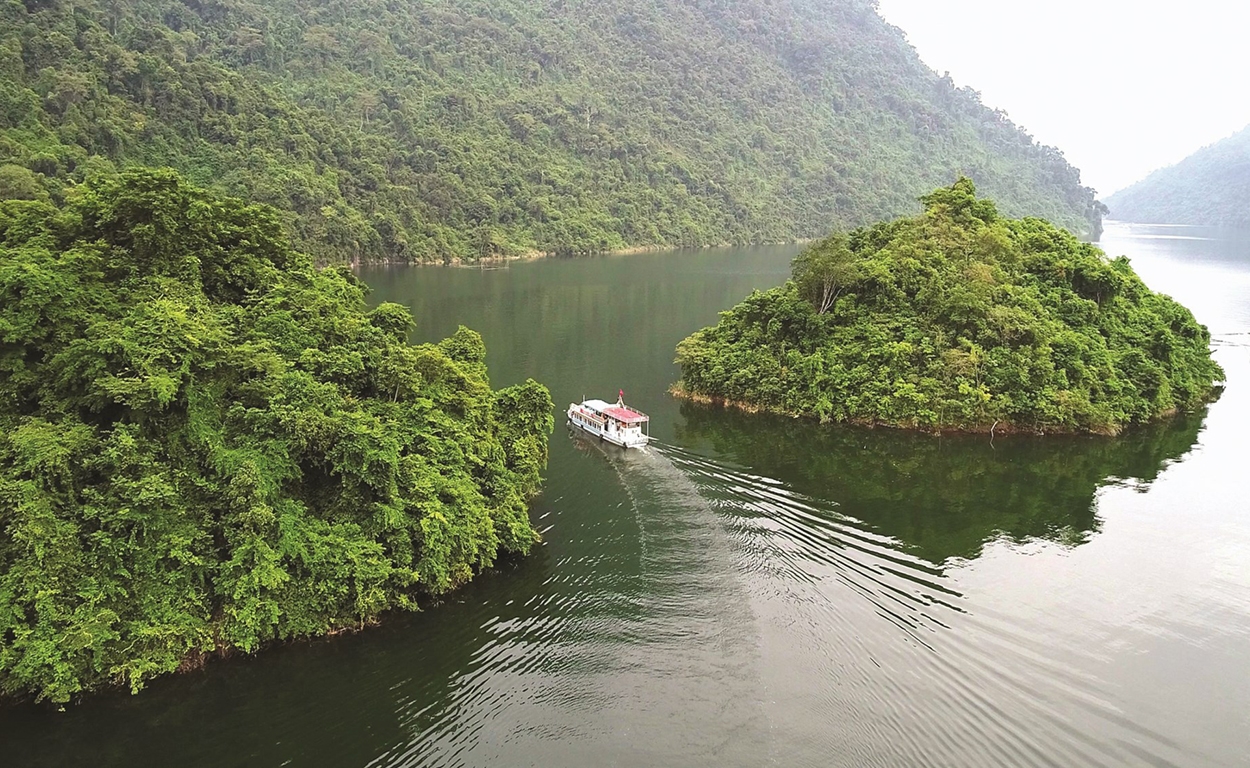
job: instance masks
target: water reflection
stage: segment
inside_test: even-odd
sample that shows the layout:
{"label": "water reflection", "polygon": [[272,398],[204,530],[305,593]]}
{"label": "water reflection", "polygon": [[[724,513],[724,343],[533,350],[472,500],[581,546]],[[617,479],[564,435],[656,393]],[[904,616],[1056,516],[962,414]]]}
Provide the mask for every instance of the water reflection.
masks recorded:
{"label": "water reflection", "polygon": [[688,446],[707,445],[718,455],[772,478],[810,497],[836,503],[833,514],[850,517],[873,531],[899,540],[909,552],[933,564],[979,557],[986,542],[1002,538],[1020,543],[1041,539],[1072,547],[1084,543],[1100,528],[1095,499],[1099,487],[1121,483],[1145,489],[1167,465],[1186,455],[1197,441],[1205,413],[1191,414],[1138,429],[1118,439],[1097,438],[1000,436],[991,443],[986,436],[962,435],[936,437],[896,431],[821,426],[804,420],[749,414],[687,402],[680,411],[685,423],[675,427],[680,442]]}
{"label": "water reflection", "polygon": [[4,765],[545,765],[1194,765],[1243,765],[1250,699],[1245,674],[1250,623],[1244,472],[1250,407],[1241,385],[1250,380],[1250,240],[1151,240],[1149,231],[1111,226],[1102,244],[1111,254],[1127,253],[1148,283],[1190,306],[1215,335],[1231,386],[1201,429],[1201,414],[1114,439],[942,437],[843,429],[684,405],[661,394],[675,376],[673,345],[752,291],[784,280],[793,249],[739,249],[524,264],[503,271],[363,269],[379,300],[399,301],[415,310],[420,341],[442,338],[461,322],[484,333],[497,387],[533,376],[551,385],[557,404],[622,388],[652,415],[656,451],[613,454],[556,431],[545,491],[531,511],[546,543],[530,557],[505,563],[422,615],[395,617],[367,632],[288,646],[159,681],[140,696],[102,695],[64,713],[24,705],[0,711]]}
{"label": "water reflection", "polygon": [[[1124,644],[1176,658],[1176,645],[1157,640],[1176,617],[1127,620],[1141,603],[1121,598],[1126,589],[1159,595],[1187,591],[1118,557],[1119,568],[1087,582],[1073,562],[1105,559],[1107,547],[1132,541],[1123,515],[1104,523],[1107,510],[1134,506],[1155,511],[1136,520],[1148,532],[1159,507],[1160,478],[1194,449],[1206,414],[1194,414],[1111,439],[999,437],[992,446],[986,436],[931,437],[895,431],[822,427],[813,423],[685,404],[676,427],[679,444],[658,447],[714,503],[735,539],[753,599],[764,688],[786,693],[772,700],[773,754],[780,762],[817,764],[815,755],[851,755],[855,765],[1027,765],[1222,764],[1200,741],[1177,742],[1149,696],[1121,697],[1123,686],[1152,674]],[[1192,623],[1208,634],[1215,628],[1205,617]],[[1165,562],[1168,553],[1154,548],[1150,561]],[[1189,598],[1208,608],[1200,593],[1188,589]],[[1115,524],[1118,537],[1095,535]],[[1167,477],[1186,480],[1177,466]]]}
{"label": "water reflection", "polygon": [[[1198,320],[1209,327],[1218,345],[1223,335],[1244,333],[1250,322],[1250,229],[1198,227],[1173,227],[1110,222],[1099,244],[1109,255],[1128,255],[1135,270],[1152,289],[1168,294],[1192,310]],[[1191,240],[1170,239],[1175,235],[1196,238]]]}
{"label": "water reflection", "polygon": [[204,670],[156,680],[138,697],[122,691],[97,695],[58,714],[43,706],[15,706],[0,711],[0,744],[4,744],[4,764],[16,766],[132,766],[137,764],[186,766],[261,765],[365,766],[381,759],[383,765],[411,764],[437,744],[416,738],[417,734],[472,727],[461,720],[465,689],[495,663],[480,652],[507,642],[496,628],[530,615],[531,607],[494,600],[501,586],[539,592],[552,564],[541,549],[528,558],[506,560],[440,606],[415,615],[397,614],[368,631],[272,648],[257,657],[212,661]]}
{"label": "water reflection", "polygon": [[[1160,253],[1173,254],[1178,247],[1183,247],[1185,260],[1193,263],[1244,269],[1250,265],[1250,229],[1180,225],[1156,225],[1109,221],[1098,245],[1112,256],[1128,253],[1135,259]],[[1166,286],[1151,286],[1157,288],[1166,290]],[[1180,243],[1168,241],[1185,241]]]}

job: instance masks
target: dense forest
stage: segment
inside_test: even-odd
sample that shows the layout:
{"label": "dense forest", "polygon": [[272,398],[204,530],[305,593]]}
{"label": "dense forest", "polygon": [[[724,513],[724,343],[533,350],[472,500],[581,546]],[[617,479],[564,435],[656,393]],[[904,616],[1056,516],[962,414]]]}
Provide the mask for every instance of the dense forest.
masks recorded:
{"label": "dense forest", "polygon": [[437,345],[411,346],[409,310],[386,302],[366,312],[365,289],[344,266],[315,270],[310,257],[292,250],[277,211],[196,189],[170,171],[133,170],[76,187],[59,208],[46,201],[0,201],[0,531],[0,691],[62,701],[104,684],[137,688],[152,677],[231,650],[250,652],[271,640],[321,634],[367,623],[386,610],[415,608],[418,598],[451,590],[506,552],[526,552],[538,538],[528,518],[528,500],[538,490],[553,418],[548,390],[533,381],[492,392],[481,337],[464,328]]}
{"label": "dense forest", "polygon": [[1156,171],[1137,183],[1107,198],[1106,203],[1112,217],[1118,220],[1145,223],[1207,225],[1250,225],[1250,126],[1232,136],[1198,151],[1177,164]]}
{"label": "dense forest", "polygon": [[685,396],[832,421],[938,430],[1118,433],[1124,427],[1197,406],[1209,399],[1224,373],[1211,357],[1208,332],[1183,305],[1146,288],[1125,257],[1112,258],[1042,219],[1003,219],[990,199],[977,199],[974,185],[966,178],[922,198],[924,214],[830,236],[804,251],[794,261],[792,279],[777,289],[755,293],[722,316],[718,324],[692,334],[677,347],[681,378],[674,391]]}
{"label": "dense forest", "polygon": [[869,0],[654,0],[627,3],[550,0],[7,0],[0,7],[0,197],[64,201],[72,187],[91,177],[138,165],[173,167],[196,183],[280,209],[297,247],[321,261],[466,259],[531,252],[573,253],[631,246],[786,242],[913,211],[916,196],[963,173],[973,178],[1013,215],[1042,215],[1078,233],[1098,234],[1102,207],[1059,151],[1037,143],[972,91],[932,72]]}

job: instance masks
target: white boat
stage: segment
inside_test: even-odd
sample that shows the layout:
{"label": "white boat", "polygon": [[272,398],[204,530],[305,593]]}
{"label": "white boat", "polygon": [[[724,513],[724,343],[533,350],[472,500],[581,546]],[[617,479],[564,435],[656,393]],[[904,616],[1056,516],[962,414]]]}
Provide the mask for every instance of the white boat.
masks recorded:
{"label": "white boat", "polygon": [[649,416],[623,404],[623,393],[614,405],[598,399],[584,400],[581,404],[571,403],[567,412],[568,424],[616,445],[627,448],[636,447],[645,447],[649,440]]}

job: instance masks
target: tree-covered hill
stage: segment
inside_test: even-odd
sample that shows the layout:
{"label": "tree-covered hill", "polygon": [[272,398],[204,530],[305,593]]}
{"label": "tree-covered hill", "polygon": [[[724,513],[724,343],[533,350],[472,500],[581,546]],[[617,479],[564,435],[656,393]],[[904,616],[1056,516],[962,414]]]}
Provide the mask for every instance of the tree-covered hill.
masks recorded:
{"label": "tree-covered hill", "polygon": [[217,652],[254,650],[267,641],[325,633],[371,621],[385,610],[414,608],[420,595],[438,594],[466,581],[505,552],[526,552],[538,537],[528,518],[528,500],[539,488],[554,408],[546,389],[533,381],[492,392],[481,337],[465,328],[438,345],[409,345],[410,313],[394,303],[365,312],[364,287],[343,267],[315,270],[309,258],[290,249],[275,211],[193,189],[170,172],[132,171],[75,189],[62,209],[40,201],[0,201],[0,692],[66,700],[85,690],[115,683],[138,689],[146,680]]}
{"label": "tree-covered hill", "polygon": [[1040,219],[1003,219],[989,199],[977,199],[972,182],[965,179],[924,197],[925,214],[826,238],[795,258],[793,280],[771,291],[755,293],[677,347],[681,378],[674,391],[690,397],[833,421],[939,430],[1118,433],[1122,428],[1200,405],[1210,397],[1224,373],[1212,359],[1208,332],[1185,307],[1145,286],[1124,257],[1109,259],[1098,249]]}
{"label": "tree-covered hill", "polygon": [[1145,223],[1209,225],[1250,225],[1250,126],[1232,136],[1198,151],[1177,164],[1156,171],[1137,183],[1106,198],[1111,217],[1118,220]]}
{"label": "tree-covered hill", "polygon": [[298,246],[318,258],[436,260],[528,251],[575,252],[633,246],[789,241],[912,211],[917,195],[964,172],[999,199],[1007,213],[1045,216],[1078,232],[1098,230],[1101,206],[1057,150],[1040,146],[999,112],[924,66],[899,30],[884,23],[870,0],[408,0],[3,0],[0,4],[0,196],[60,199],[69,187],[94,173],[132,165],[173,166],[198,183],[286,210]]}

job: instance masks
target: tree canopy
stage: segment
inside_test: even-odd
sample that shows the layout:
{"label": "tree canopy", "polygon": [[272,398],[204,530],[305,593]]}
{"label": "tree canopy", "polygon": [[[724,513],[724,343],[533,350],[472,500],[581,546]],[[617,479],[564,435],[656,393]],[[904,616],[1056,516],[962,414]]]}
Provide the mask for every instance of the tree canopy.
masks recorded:
{"label": "tree canopy", "polygon": [[527,501],[538,490],[553,421],[549,392],[534,381],[492,392],[481,337],[464,327],[440,345],[409,345],[410,313],[394,303],[366,311],[364,287],[344,268],[316,270],[310,258],[291,249],[276,211],[206,192],[168,172],[134,171],[74,188],[60,208],[38,199],[0,202],[0,637],[0,691],[64,701],[93,687],[120,683],[136,689],[151,677],[227,649],[251,652],[270,640],[319,634],[368,622],[386,610],[415,608],[418,597],[450,590],[506,552],[526,552],[538,538],[528,519]]}
{"label": "tree canopy", "polygon": [[966,178],[922,198],[924,214],[829,237],[795,259],[794,279],[772,291],[756,292],[722,316],[719,322],[688,337],[676,349],[682,377],[675,390],[690,397],[833,421],[929,429],[1115,433],[1126,427],[1199,405],[1209,399],[1224,373],[1211,357],[1208,332],[1184,306],[1145,287],[1124,257],[1108,259],[1101,251],[1041,219],[1004,219],[990,200],[977,198],[974,184]]}
{"label": "tree canopy", "polygon": [[138,165],[175,167],[199,185],[282,209],[297,246],[321,261],[468,259],[535,251],[574,253],[631,246],[787,242],[914,211],[914,197],[961,172],[973,177],[1014,215],[1042,215],[1077,232],[1097,232],[1101,206],[1058,150],[1040,145],[977,95],[926,68],[899,30],[885,23],[869,0],[800,0],[580,2],[561,0],[328,0],[131,0],[8,0],[0,5],[0,197],[62,201],[72,186],[93,175]]}

